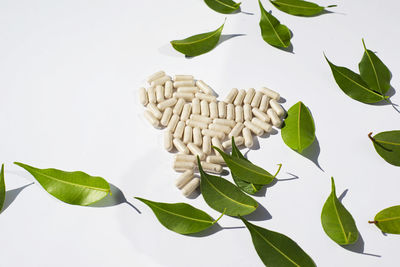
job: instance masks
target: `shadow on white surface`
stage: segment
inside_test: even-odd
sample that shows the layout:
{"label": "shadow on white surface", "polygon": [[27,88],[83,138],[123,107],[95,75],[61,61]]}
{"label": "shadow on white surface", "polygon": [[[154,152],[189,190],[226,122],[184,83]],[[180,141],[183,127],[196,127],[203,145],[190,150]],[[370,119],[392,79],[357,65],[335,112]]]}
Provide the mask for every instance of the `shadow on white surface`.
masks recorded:
{"label": "shadow on white surface", "polygon": [[244,216],[243,216],[246,220],[251,221],[261,221],[268,220],[272,219],[272,216],[266,208],[259,202],[258,201],[258,206],[256,210],[252,213],[248,215]]}
{"label": "shadow on white surface", "polygon": [[23,186],[22,186],[18,188],[6,191],[5,195],[5,199],[3,208],[1,212],[0,213],[4,212],[11,204],[17,197],[23,189],[34,184],[34,182],[31,183]]}
{"label": "shadow on white surface", "polygon": [[302,155],[307,158],[315,164],[320,170],[324,172],[324,168],[323,170],[318,161],[318,160],[320,153],[320,147],[319,142],[317,137],[315,137],[315,139],[313,143],[307,148],[303,151]]}

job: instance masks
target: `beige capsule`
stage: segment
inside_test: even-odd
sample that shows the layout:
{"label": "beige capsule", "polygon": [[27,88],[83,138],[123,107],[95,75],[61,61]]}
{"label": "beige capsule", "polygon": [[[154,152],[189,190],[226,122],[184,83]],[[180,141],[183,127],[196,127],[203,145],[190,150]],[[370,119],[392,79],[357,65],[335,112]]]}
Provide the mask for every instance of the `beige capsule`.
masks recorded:
{"label": "beige capsule", "polygon": [[213,124],[210,124],[208,128],[211,130],[212,130],[225,133],[225,134],[229,134],[231,132],[231,128],[228,126],[220,124],[215,123],[211,123]]}
{"label": "beige capsule", "polygon": [[171,98],[173,94],[173,86],[172,81],[168,81],[165,83],[164,90],[164,97],[167,99]]}
{"label": "beige capsule", "polygon": [[223,119],[226,118],[226,104],[224,102],[220,101],[218,103],[218,117]]}
{"label": "beige capsule", "polygon": [[194,162],[184,161],[178,161],[174,160],[173,165],[173,169],[178,172],[185,172],[187,170],[194,170],[196,166]]}
{"label": "beige capsule", "polygon": [[262,93],[266,95],[270,98],[274,99],[278,101],[280,98],[280,97],[279,93],[276,92],[268,88],[264,87],[263,87],[260,89]]}
{"label": "beige capsule", "polygon": [[268,133],[271,132],[272,128],[272,125],[266,122],[261,120],[258,118],[253,118],[252,121],[252,123],[264,130],[264,131]]}
{"label": "beige capsule", "polygon": [[188,126],[185,126],[183,137],[183,142],[186,144],[190,143],[191,141],[192,143],[192,139],[193,131],[192,127]]}
{"label": "beige capsule", "polygon": [[174,132],[177,125],[179,121],[179,116],[175,114],[173,115],[172,115],[171,119],[170,119],[166,129],[171,132]]}
{"label": "beige capsule", "polygon": [[230,127],[233,128],[236,124],[237,123],[233,120],[223,119],[217,118],[219,119],[214,119],[213,122],[215,124],[225,125]]}
{"label": "beige capsule", "polygon": [[202,149],[203,153],[208,154],[210,154],[212,150],[211,149],[211,137],[209,136],[203,136]]}
{"label": "beige capsule", "polygon": [[228,104],[227,107],[227,120],[234,120],[235,118],[235,106],[232,104]]}
{"label": "beige capsule", "polygon": [[[243,144],[244,142],[244,138],[242,136],[238,136],[234,138],[235,144],[237,146],[239,146]],[[227,140],[223,142],[222,145],[224,149],[228,149],[232,147],[232,140]]]}
{"label": "beige capsule", "polygon": [[244,143],[247,148],[251,148],[252,147],[254,143],[253,142],[253,137],[251,132],[249,128],[245,127],[243,130],[243,133]]}
{"label": "beige capsule", "polygon": [[172,150],[174,146],[173,145],[173,136],[171,132],[169,131],[165,131],[164,134],[164,147],[167,151],[171,151]]}
{"label": "beige capsule", "polygon": [[260,105],[259,107],[260,111],[265,112],[268,110],[269,102],[269,97],[267,95],[263,95],[261,101]]}
{"label": "beige capsule", "polygon": [[174,138],[173,141],[173,143],[175,147],[180,153],[185,154],[189,154],[189,150],[185,144],[184,145],[183,141],[177,138]]}
{"label": "beige capsule", "polygon": [[202,80],[198,80],[197,82],[196,80],[196,86],[204,93],[208,95],[213,95],[213,91],[210,86],[209,86],[203,81]]}
{"label": "beige capsule", "polygon": [[270,118],[267,114],[263,112],[259,109],[258,108],[254,108],[253,107],[252,112],[254,115],[256,117],[263,121],[268,122],[270,122]]}
{"label": "beige capsule", "polygon": [[216,102],[210,102],[209,105],[210,117],[211,119],[218,118],[218,107]]}
{"label": "beige capsule", "polygon": [[242,105],[244,99],[246,95],[246,91],[244,89],[240,89],[242,90],[239,90],[238,94],[237,94],[233,103],[235,105]]}
{"label": "beige capsule", "polygon": [[201,110],[201,115],[204,116],[209,117],[210,113],[208,102],[205,100],[201,100],[200,104]]}
{"label": "beige capsule", "polygon": [[148,102],[148,97],[146,89],[144,87],[140,87],[142,88],[139,88],[139,100],[142,105],[145,106],[147,105],[149,101]]}
{"label": "beige capsule", "polygon": [[182,194],[186,197],[188,197],[197,189],[200,184],[200,178],[196,177],[193,177],[181,190]]}
{"label": "beige capsule", "polygon": [[201,146],[202,144],[202,138],[201,129],[197,127],[194,127],[193,130],[193,143],[198,146]]}
{"label": "beige capsule", "polygon": [[244,121],[244,117],[243,108],[242,106],[236,106],[235,109],[235,121],[238,122],[242,122]]}
{"label": "beige capsule", "polygon": [[145,110],[144,112],[144,116],[149,122],[153,127],[158,128],[159,128],[159,121],[153,114],[153,113],[148,110]]}
{"label": "beige capsule", "polygon": [[186,121],[186,125],[187,125],[193,128],[196,127],[200,128],[201,129],[206,129],[208,128],[208,124],[204,122],[199,121],[191,119],[190,119]]}
{"label": "beige capsule", "polygon": [[251,120],[252,118],[252,108],[250,104],[245,104],[243,107],[244,116],[244,120]]}
{"label": "beige capsule", "polygon": [[201,149],[193,143],[189,143],[188,142],[187,147],[192,154],[196,156],[199,156],[200,160],[204,160],[205,159],[205,155],[202,150],[203,149]]}
{"label": "beige capsule", "polygon": [[150,103],[147,105],[147,109],[154,115],[154,117],[158,119],[158,120],[161,119],[162,115],[161,111],[160,111],[154,103]]}
{"label": "beige capsule", "polygon": [[263,133],[264,132],[263,129],[257,126],[253,123],[249,121],[245,121],[244,126],[251,130],[252,132],[258,136],[261,136]]}
{"label": "beige capsule", "polygon": [[158,85],[155,87],[156,95],[156,99],[157,103],[159,103],[165,100],[164,97],[164,87],[162,85]]}
{"label": "beige capsule", "polygon": [[218,155],[209,155],[211,156],[207,156],[206,161],[207,162],[217,164],[226,165],[226,164],[222,156]]}
{"label": "beige capsule", "polygon": [[196,114],[197,115],[201,113],[200,100],[198,98],[194,98],[192,101],[192,114]]}
{"label": "beige capsule", "polygon": [[223,169],[221,165],[220,164],[210,163],[205,161],[201,161],[201,165],[203,170],[207,172],[212,173],[218,174],[222,173]]}
{"label": "beige capsule", "polygon": [[257,91],[254,96],[251,102],[251,106],[254,107],[259,107],[263,94],[261,91]]}
{"label": "beige capsule", "polygon": [[190,117],[190,119],[206,123],[208,124],[213,122],[213,119],[209,118],[211,117],[201,115],[193,114]]}
{"label": "beige capsule", "polygon": [[249,88],[247,91],[247,92],[243,101],[244,104],[251,104],[253,98],[255,94],[255,89],[253,88]]}
{"label": "beige capsule", "polygon": [[220,139],[224,139],[225,137],[225,133],[213,130],[207,129],[202,129],[202,133],[203,135],[207,135],[212,137],[216,137]]}
{"label": "beige capsule", "polygon": [[179,121],[176,127],[173,136],[174,134],[174,138],[176,138],[181,139],[183,135],[185,126],[185,123],[183,121]]}
{"label": "beige capsule", "polygon": [[192,86],[186,86],[184,87],[179,87],[177,88],[177,92],[189,93],[193,93],[194,94],[198,92],[199,91],[198,87]]}
{"label": "beige capsule", "polygon": [[194,94],[189,92],[175,92],[174,94],[173,92],[173,97],[176,98],[181,98],[187,101],[192,101],[194,98]]}
{"label": "beige capsule", "polygon": [[270,101],[270,105],[271,107],[279,117],[283,117],[285,115],[285,111],[282,107],[275,99],[271,99]]}
{"label": "beige capsule", "polygon": [[156,93],[155,88],[156,87],[153,86],[149,87],[147,91],[148,97],[148,102],[150,103],[154,103],[158,102],[156,100]]}
{"label": "beige capsule", "polygon": [[230,137],[228,138],[232,138],[232,136],[234,137],[238,136],[241,132],[244,126],[243,123],[237,123],[231,131],[228,136]]}
{"label": "beige capsule", "polygon": [[267,113],[271,119],[272,124],[276,127],[279,128],[282,126],[282,121],[272,108],[269,108],[267,111]]}
{"label": "beige capsule", "polygon": [[181,99],[178,99],[173,109],[173,113],[179,116],[180,115],[185,104],[186,103],[184,99],[183,98],[179,98]]}
{"label": "beige capsule", "polygon": [[175,75],[174,78],[175,81],[181,81],[194,80],[194,79],[193,75]]}
{"label": "beige capsule", "polygon": [[191,111],[192,107],[190,103],[186,103],[183,108],[181,115],[181,117],[180,117],[182,121],[184,121],[188,120],[191,114]]}
{"label": "beige capsule", "polygon": [[160,121],[160,122],[162,126],[166,126],[168,125],[173,113],[172,108],[168,107],[168,108],[164,110],[162,117]]}
{"label": "beige capsule", "polygon": [[157,104],[158,109],[162,111],[169,107],[171,107],[175,105],[177,101],[177,99],[175,98],[170,98],[168,99],[163,101]]}
{"label": "beige capsule", "polygon": [[238,89],[237,88],[233,88],[228,94],[225,99],[225,103],[230,104],[228,103],[233,103],[234,100],[238,93]]}
{"label": "beige capsule", "polygon": [[178,189],[180,189],[188,183],[194,177],[194,173],[193,170],[187,170],[181,174],[176,181],[175,184]]}
{"label": "beige capsule", "polygon": [[164,85],[167,81],[171,80],[171,77],[166,75],[164,76],[152,81],[151,84],[151,86]]}
{"label": "beige capsule", "polygon": [[186,161],[195,162],[197,161],[196,156],[192,155],[184,154],[176,154],[174,158],[177,161]]}
{"label": "beige capsule", "polygon": [[161,71],[156,72],[151,75],[147,78],[147,82],[150,84],[153,81],[165,76],[165,72],[161,70]]}
{"label": "beige capsule", "polygon": [[[221,142],[219,138],[215,137],[212,137],[211,142],[213,146],[218,148],[223,151],[224,151],[224,149]],[[216,155],[220,155],[218,151],[216,149],[215,152]]]}
{"label": "beige capsule", "polygon": [[195,94],[195,96],[201,100],[204,100],[208,102],[213,102],[213,101],[215,102],[216,101],[216,97],[212,95],[210,95],[203,93],[198,92],[198,93]]}
{"label": "beige capsule", "polygon": [[195,84],[194,80],[183,80],[179,81],[175,81],[173,84],[174,88],[185,87],[189,86],[191,87],[195,85]]}

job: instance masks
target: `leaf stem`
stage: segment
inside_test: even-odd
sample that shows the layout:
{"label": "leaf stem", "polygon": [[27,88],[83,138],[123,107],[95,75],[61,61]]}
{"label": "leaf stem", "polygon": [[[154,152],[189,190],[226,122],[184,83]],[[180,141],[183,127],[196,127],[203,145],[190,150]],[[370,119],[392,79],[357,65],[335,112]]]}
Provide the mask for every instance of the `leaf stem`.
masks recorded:
{"label": "leaf stem", "polygon": [[375,140],[372,136],[373,133],[371,131],[368,135],[368,136],[372,142],[375,142]]}
{"label": "leaf stem", "polygon": [[328,8],[337,7],[337,5],[330,5],[325,8]]}
{"label": "leaf stem", "polygon": [[282,164],[278,164],[278,166],[279,166],[277,171],[273,177],[273,178],[277,178],[276,177],[280,171],[282,166]]}
{"label": "leaf stem", "polygon": [[379,222],[375,220],[373,221],[368,221],[368,223],[373,224],[377,224]]}
{"label": "leaf stem", "polygon": [[219,217],[220,218],[218,218],[211,224],[214,224],[218,222],[223,216],[224,214],[225,216],[226,209],[226,207],[223,212]]}
{"label": "leaf stem", "polygon": [[367,50],[364,40],[364,38],[362,38],[363,48],[364,46],[365,52]]}

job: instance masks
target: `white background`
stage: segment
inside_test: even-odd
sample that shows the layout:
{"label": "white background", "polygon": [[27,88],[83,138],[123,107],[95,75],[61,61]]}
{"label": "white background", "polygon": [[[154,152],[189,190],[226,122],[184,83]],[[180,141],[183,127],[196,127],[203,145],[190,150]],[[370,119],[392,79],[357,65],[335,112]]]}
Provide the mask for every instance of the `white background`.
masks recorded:
{"label": "white background", "polygon": [[[194,199],[185,199],[173,184],[178,175],[171,169],[172,156],[162,148],[162,132],[154,129],[142,118],[143,108],[137,101],[137,88],[145,85],[145,77],[161,68],[169,74],[192,74],[208,83],[223,98],[232,87],[244,88],[266,86],[278,91],[286,100],[286,110],[300,99],[311,109],[315,122],[320,151],[315,144],[309,152],[311,158],[317,158],[322,170],[312,161],[294,152],[284,144],[279,134],[259,140],[260,149],[249,151],[248,158],[272,172],[276,170],[276,163],[284,163],[279,179],[292,178],[294,174],[298,179],[278,182],[256,199],[264,208],[247,218],[256,224],[285,234],[293,239],[321,266],[395,266],[398,258],[399,236],[382,234],[376,227],[367,223],[380,209],[399,204],[400,168],[388,164],[376,154],[367,134],[400,128],[400,115],[389,105],[367,105],[350,99],[338,87],[323,56],[323,52],[336,64],[356,70],[363,53],[361,38],[365,38],[367,46],[381,58],[393,73],[392,84],[395,90],[400,87],[400,73],[398,1],[359,0],[347,1],[318,1],[321,5],[338,4],[333,13],[311,18],[294,17],[281,12],[264,0],[263,5],[293,31],[293,54],[270,46],[262,40],[258,24],[260,15],[257,1],[243,1],[242,10],[253,14],[222,15],[211,10],[200,0],[181,1],[73,0],[2,0],[0,7],[0,162],[4,162],[7,191],[6,208],[0,216],[0,265],[10,267],[41,266],[141,266],[146,267],[263,266],[252,245],[248,231],[243,228],[206,232],[204,237],[182,236],[166,229],[158,222],[150,209],[132,197],[139,196],[161,202],[186,202],[206,211],[215,218],[220,214],[207,206],[201,195]],[[19,161],[41,168],[51,167],[66,170],[80,170],[103,177],[122,191],[128,201],[141,210],[141,215],[130,205],[109,200],[97,207],[80,207],[62,203],[45,192],[37,183],[21,188],[34,182],[34,178],[11,162]],[[363,241],[348,249],[340,247],[326,236],[320,224],[321,209],[330,192],[330,175],[335,177],[338,195],[349,189],[342,202],[354,216]],[[170,47],[169,41],[216,29],[223,23],[225,16],[227,20],[223,34],[246,34],[223,42],[211,52],[188,60]],[[240,227],[243,223],[227,215],[220,220],[221,227]],[[400,96],[398,92],[391,98],[394,103],[400,103]]]}

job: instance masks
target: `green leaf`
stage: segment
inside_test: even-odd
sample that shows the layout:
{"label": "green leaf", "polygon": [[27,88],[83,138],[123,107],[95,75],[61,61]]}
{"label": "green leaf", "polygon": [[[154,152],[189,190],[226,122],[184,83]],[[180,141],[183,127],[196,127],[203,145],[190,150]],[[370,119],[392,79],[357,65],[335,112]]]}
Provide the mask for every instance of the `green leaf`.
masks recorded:
{"label": "green leaf", "polygon": [[293,266],[300,267],[316,266],[314,262],[311,258],[295,241],[284,235],[255,225],[240,217],[251,234],[253,244],[260,258],[266,266],[283,267]]}
{"label": "green leaf", "polygon": [[1,213],[4,204],[6,191],[4,177],[4,165],[3,163],[1,168],[0,175],[0,211]]}
{"label": "green leaf", "polygon": [[361,77],[361,76],[354,72],[344,67],[337,66],[330,62],[326,56],[325,57],[331,69],[336,82],[343,92],[352,98],[358,101],[365,103],[376,103],[387,98],[380,94],[370,89]]}
{"label": "green leaf", "polygon": [[386,233],[396,234],[400,234],[400,205],[396,206],[393,206],[385,209],[381,211],[375,216],[374,221],[369,221],[369,223],[373,223],[382,231]]}
{"label": "green leaf", "polygon": [[308,108],[300,101],[288,110],[287,114],[287,118],[285,119],[284,126],[281,131],[281,135],[283,140],[287,146],[296,151],[300,153],[314,142],[315,138],[315,127],[313,119],[311,114]]}
{"label": "green leaf", "polygon": [[321,222],[324,230],[327,235],[334,241],[340,245],[347,245],[352,244],[356,242],[358,238],[358,231],[354,220],[352,216],[341,203],[336,196],[335,185],[333,177],[331,179],[332,187],[332,191],[330,195],[326,201],[323,207],[321,215]]}
{"label": "green leaf", "polygon": [[252,183],[257,184],[261,184],[265,185],[270,183],[276,178],[267,171],[258,166],[253,164],[249,161],[247,159],[237,158],[227,154],[218,148],[213,146],[214,149],[218,151],[231,171],[232,175],[235,175],[238,179]]}
{"label": "green leaf", "polygon": [[[292,15],[309,17],[310,16],[314,16],[319,14],[326,9],[314,3],[300,0],[270,0],[271,3],[278,9],[284,12]],[[327,6],[330,7],[335,7],[335,5],[330,5],[332,6]]]}
{"label": "green leaf", "polygon": [[359,65],[360,75],[362,79],[366,82],[369,88],[377,92],[382,95],[385,95],[390,88],[391,73],[387,67],[375,54],[375,53],[367,49],[364,42],[364,38],[362,40],[365,52]]}
{"label": "green leaf", "polygon": [[230,14],[241,9],[240,8],[241,3],[237,3],[231,0],[204,0],[204,1],[207,5],[209,7],[215,11],[221,13],[226,14]]}
{"label": "green leaf", "polygon": [[67,172],[55,169],[40,169],[18,162],[13,163],[23,168],[34,176],[34,177],[42,186],[46,191],[58,199],[69,204],[87,206],[100,200],[107,196],[110,192],[110,187],[106,180],[100,177],[91,176],[81,171],[71,172]]}
{"label": "green leaf", "polygon": [[168,203],[156,202],[145,199],[138,197],[134,197],[141,201],[151,208],[154,213],[161,224],[170,230],[176,232],[180,234],[190,234],[199,232],[205,230],[213,225],[221,218],[223,214],[216,220],[215,220],[209,215],[203,211],[185,203]]}
{"label": "green leaf", "polygon": [[221,177],[210,175],[204,172],[198,157],[198,164],[199,170],[201,177],[201,184],[200,182],[202,196],[208,205],[212,208],[220,212],[226,211],[224,213],[231,216],[246,215],[252,213],[258,207],[258,203],[254,199],[249,196],[245,194],[237,187],[233,184],[226,180]]}
{"label": "green leaf", "polygon": [[396,166],[400,166],[400,130],[395,130],[389,131],[379,133],[372,137],[372,132],[368,135],[373,143],[375,149],[380,156],[386,161],[391,164]]}
{"label": "green leaf", "polygon": [[225,23],[215,31],[200,34],[189,37],[185,39],[179,40],[174,40],[170,42],[174,49],[188,56],[192,57],[200,55],[208,52],[213,49],[217,45],[219,40]]}
{"label": "green leaf", "polygon": [[266,11],[259,0],[259,4],[261,12],[261,16],[259,24],[261,29],[261,34],[264,41],[273,46],[287,48],[290,44],[291,34],[288,28],[284,25],[280,24],[279,20],[272,15]]}

